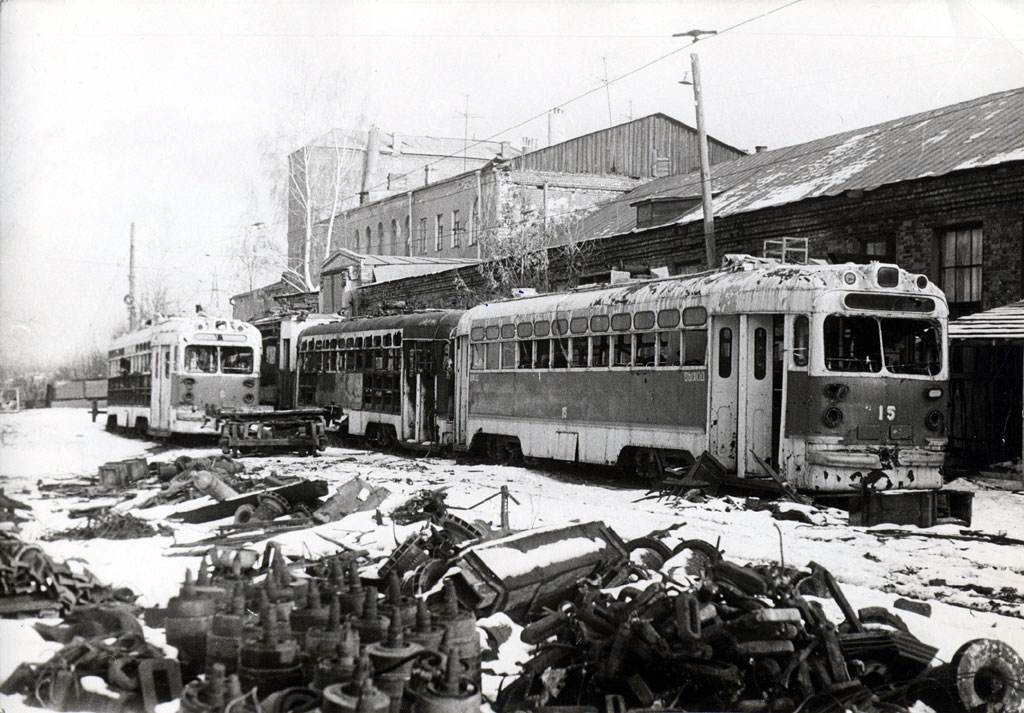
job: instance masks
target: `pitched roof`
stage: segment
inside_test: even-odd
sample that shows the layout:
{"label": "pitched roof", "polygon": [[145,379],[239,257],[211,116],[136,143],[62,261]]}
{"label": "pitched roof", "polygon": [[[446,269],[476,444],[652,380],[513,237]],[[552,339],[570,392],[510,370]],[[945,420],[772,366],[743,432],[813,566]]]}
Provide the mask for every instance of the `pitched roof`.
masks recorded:
{"label": "pitched roof", "polygon": [[1024,300],[1002,306],[956,319],[949,323],[949,338],[962,340],[973,339],[1016,341],[1024,341]]}
{"label": "pitched roof", "polygon": [[[381,132],[381,148],[384,153],[397,151],[403,154],[430,156],[450,156],[462,158],[464,148],[468,159],[491,160],[502,153],[502,142],[471,139],[407,135]],[[311,141],[310,146],[331,148],[336,147],[361,151],[365,150],[368,132],[364,130],[345,130],[335,128]],[[505,157],[519,156],[520,151],[511,147],[505,142]],[[396,137],[400,146],[395,146]]]}
{"label": "pitched roof", "polygon": [[[723,217],[822,196],[835,196],[851,190],[868,190],[903,181],[943,175],[960,170],[1024,160],[1024,132],[1021,118],[1024,114],[1024,89],[1015,89],[784,148],[757,153],[714,165],[711,170],[715,217]],[[699,171],[652,181],[606,204],[584,222],[584,234],[592,238],[636,231],[636,211],[629,204],[651,197],[692,196],[700,192]],[[699,205],[661,224],[682,224],[700,220],[703,214]]]}

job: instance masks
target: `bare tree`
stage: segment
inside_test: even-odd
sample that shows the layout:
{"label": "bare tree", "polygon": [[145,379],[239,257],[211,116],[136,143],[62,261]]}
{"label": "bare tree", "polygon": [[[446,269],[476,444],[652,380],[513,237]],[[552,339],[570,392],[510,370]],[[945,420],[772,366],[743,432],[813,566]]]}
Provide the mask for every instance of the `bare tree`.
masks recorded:
{"label": "bare tree", "polygon": [[354,99],[342,75],[318,75],[310,69],[301,74],[307,79],[294,85],[293,95],[285,101],[295,109],[290,114],[292,120],[262,142],[262,158],[278,210],[285,208],[284,220],[268,220],[274,224],[287,222],[290,248],[301,237],[301,255],[289,250],[288,265],[301,275],[308,290],[314,289],[319,266],[336,246],[337,215],[346,208],[357,204],[359,187],[358,180],[362,161],[360,131],[365,122],[365,100]]}
{"label": "bare tree", "polygon": [[561,216],[557,219],[546,220],[538,210],[520,202],[506,206],[501,222],[505,227],[482,237],[484,251],[493,257],[477,267],[483,279],[482,290],[474,290],[467,285],[464,290],[475,299],[482,300],[513,296],[518,289],[529,288],[542,292],[578,284],[580,275],[586,270],[587,244],[583,238],[581,228],[583,211]]}
{"label": "bare tree", "polygon": [[280,272],[286,265],[286,253],[271,237],[264,223],[257,222],[249,225],[234,252],[233,261],[236,267],[235,276],[247,285],[247,291],[253,291],[257,284],[270,276],[275,271]]}

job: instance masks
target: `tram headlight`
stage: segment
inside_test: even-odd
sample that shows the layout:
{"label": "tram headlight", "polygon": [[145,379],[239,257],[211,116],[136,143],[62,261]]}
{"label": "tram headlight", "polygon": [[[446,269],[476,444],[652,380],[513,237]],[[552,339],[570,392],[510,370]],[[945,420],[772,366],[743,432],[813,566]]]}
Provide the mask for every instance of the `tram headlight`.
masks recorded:
{"label": "tram headlight", "polygon": [[186,391],[182,397],[183,402],[188,403],[192,403],[194,399],[194,394],[190,391]]}
{"label": "tram headlight", "polygon": [[915,279],[916,286],[923,291],[927,287],[928,283],[928,278],[924,275],[918,275]]}
{"label": "tram headlight", "polygon": [[248,393],[244,395],[243,400],[246,404],[251,404],[254,402],[255,398],[253,394],[252,393]]}
{"label": "tram headlight", "polygon": [[929,430],[938,431],[942,429],[944,425],[944,415],[941,411],[933,409],[926,414],[925,419],[925,425]]}
{"label": "tram headlight", "polygon": [[848,285],[854,285],[857,281],[857,275],[852,271],[848,271],[844,273],[843,278],[844,282]]}
{"label": "tram headlight", "polygon": [[843,421],[844,417],[843,412],[837,407],[832,406],[826,409],[822,416],[822,420],[825,426],[832,428],[839,426]]}

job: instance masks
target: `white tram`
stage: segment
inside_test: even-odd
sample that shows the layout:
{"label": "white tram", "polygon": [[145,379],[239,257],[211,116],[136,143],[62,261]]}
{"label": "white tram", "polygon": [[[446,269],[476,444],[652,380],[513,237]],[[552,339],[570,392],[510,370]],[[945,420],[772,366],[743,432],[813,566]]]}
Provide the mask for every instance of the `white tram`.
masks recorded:
{"label": "white tram", "polygon": [[455,340],[455,448],[487,450],[493,457],[521,455],[591,463],[627,465],[652,476],[660,464],[691,463],[706,450],[738,477],[765,476],[758,457],[802,490],[832,492],[856,490],[867,479],[883,488],[932,489],[942,485],[947,395],[947,306],[943,293],[926,278],[887,264],[789,264],[744,256],[729,256],[723,269],[704,273],[485,304],[467,311],[458,324]]}
{"label": "white tram", "polygon": [[108,388],[107,429],[132,431],[140,435],[204,434],[219,435],[222,412],[258,410],[258,368],[262,337],[254,326],[240,321],[198,315],[164,318],[114,341],[108,355]]}

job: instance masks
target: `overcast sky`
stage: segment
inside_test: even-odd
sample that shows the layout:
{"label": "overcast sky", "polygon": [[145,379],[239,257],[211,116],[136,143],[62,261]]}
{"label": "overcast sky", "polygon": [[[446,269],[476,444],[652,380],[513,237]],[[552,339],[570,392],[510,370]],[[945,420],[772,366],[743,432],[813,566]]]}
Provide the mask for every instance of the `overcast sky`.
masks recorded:
{"label": "overcast sky", "polygon": [[[140,284],[167,284],[184,304],[210,303],[247,288],[231,260],[232,249],[253,222],[262,222],[284,250],[285,223],[269,192],[274,166],[266,160],[267,149],[282,154],[330,128],[339,117],[362,115],[386,132],[463,137],[468,94],[470,137],[546,141],[545,111],[561,105],[568,138],[618,122],[660,111],[693,125],[692,90],[677,83],[690,65],[689,52],[700,52],[709,134],[742,149],[792,144],[1024,85],[1024,2],[1016,0],[683,0],[676,2],[356,2],[8,0],[0,6],[0,358],[12,360],[28,352],[44,359],[105,344],[112,329],[125,320],[129,226],[134,221]],[[718,30],[721,34],[695,45],[670,35],[695,29]]]}

